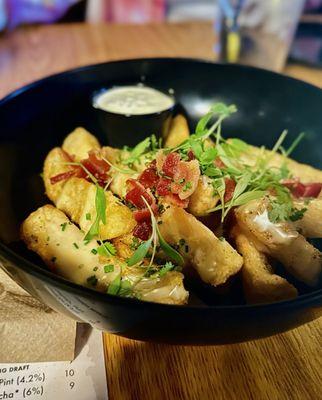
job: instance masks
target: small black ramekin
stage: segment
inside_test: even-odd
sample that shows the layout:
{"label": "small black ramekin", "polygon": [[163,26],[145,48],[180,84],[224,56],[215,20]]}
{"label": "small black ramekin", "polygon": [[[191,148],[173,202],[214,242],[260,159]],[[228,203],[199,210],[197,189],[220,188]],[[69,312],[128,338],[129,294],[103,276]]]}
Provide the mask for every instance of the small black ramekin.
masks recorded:
{"label": "small black ramekin", "polygon": [[172,118],[173,111],[175,107],[175,103],[169,108],[158,112],[146,114],[138,114],[126,115],[103,110],[96,106],[96,98],[104,92],[100,91],[99,93],[95,93],[93,97],[93,105],[97,114],[100,127],[105,134],[109,145],[115,147],[122,147],[124,144],[124,137],[127,137],[127,146],[132,147],[147,137],[153,134],[158,138],[164,136],[167,131],[168,131]]}

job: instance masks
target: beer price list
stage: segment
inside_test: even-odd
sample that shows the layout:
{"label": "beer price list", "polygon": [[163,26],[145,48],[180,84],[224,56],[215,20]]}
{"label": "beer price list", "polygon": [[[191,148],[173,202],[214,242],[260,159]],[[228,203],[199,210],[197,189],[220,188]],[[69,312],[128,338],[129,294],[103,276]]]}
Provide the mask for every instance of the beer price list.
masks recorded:
{"label": "beer price list", "polygon": [[98,331],[92,330],[86,342],[73,362],[51,362],[16,364],[0,364],[0,400],[12,399],[17,400],[27,399],[52,400],[63,399],[67,398],[70,400],[86,400],[90,399],[105,400],[108,398],[105,366],[102,337],[102,333]]}

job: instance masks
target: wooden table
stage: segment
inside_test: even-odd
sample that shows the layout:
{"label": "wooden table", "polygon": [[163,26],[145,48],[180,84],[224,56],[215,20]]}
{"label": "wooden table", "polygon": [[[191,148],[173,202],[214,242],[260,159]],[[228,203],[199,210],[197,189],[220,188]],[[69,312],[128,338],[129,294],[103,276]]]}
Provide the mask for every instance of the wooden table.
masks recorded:
{"label": "wooden table", "polygon": [[[137,342],[106,334],[105,345],[108,382],[110,399],[117,400],[192,399],[196,400],[221,399],[266,399],[277,400],[284,399],[315,400],[322,399],[321,382],[322,374],[321,351],[321,318],[295,330],[266,339],[240,344],[223,346],[193,347],[158,345]],[[0,37],[0,97],[22,85],[44,76],[78,66],[110,60],[139,57],[172,56],[212,58],[213,37],[210,24],[191,23],[180,25],[115,26],[93,26],[78,24],[19,29],[13,33]],[[287,66],[285,72],[293,76],[301,78],[322,87],[322,71],[304,68],[299,66]]]}

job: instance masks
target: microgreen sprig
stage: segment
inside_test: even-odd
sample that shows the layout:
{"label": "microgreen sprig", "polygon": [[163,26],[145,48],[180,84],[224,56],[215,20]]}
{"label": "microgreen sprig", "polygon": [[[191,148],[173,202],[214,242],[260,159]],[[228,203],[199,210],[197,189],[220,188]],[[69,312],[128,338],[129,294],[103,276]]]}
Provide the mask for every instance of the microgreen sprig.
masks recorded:
{"label": "microgreen sprig", "polygon": [[173,248],[165,241],[161,234],[156,220],[152,210],[146,199],[142,195],[142,199],[145,203],[150,213],[152,226],[152,232],[150,237],[148,240],[141,243],[130,258],[128,259],[127,264],[130,266],[140,263],[146,256],[152,245],[152,255],[150,259],[149,266],[150,267],[152,266],[155,256],[158,242],[161,248],[168,257],[178,265],[183,265],[184,263],[183,257]]}
{"label": "microgreen sprig", "polygon": [[87,233],[84,238],[84,241],[88,241],[93,239],[99,235],[99,230],[100,222],[102,222],[105,226],[106,222],[106,201],[105,192],[103,188],[98,185],[96,185],[95,205],[96,211],[96,216],[95,220]]}
{"label": "microgreen sprig", "polygon": [[[295,212],[290,192],[283,184],[281,180],[292,177],[287,167],[287,157],[294,151],[304,136],[303,132],[298,136],[287,150],[282,147],[287,136],[286,129],[282,132],[271,151],[267,153],[263,147],[254,162],[248,165],[247,157],[242,157],[250,151],[248,144],[237,138],[226,140],[222,137],[222,122],[238,110],[234,105],[226,105],[222,103],[216,103],[210,110],[198,123],[194,134],[178,146],[166,151],[177,151],[183,160],[188,159],[188,152],[192,150],[196,159],[199,161],[201,173],[211,179],[214,190],[214,196],[219,196],[219,204],[207,212],[222,211],[222,222],[233,207],[239,206],[269,194],[271,199],[270,208],[275,219],[286,220],[302,216],[305,211]],[[236,185],[232,197],[229,201],[225,201],[226,180],[233,180]],[[285,157],[284,163],[278,168],[272,167],[271,162],[277,152]],[[283,203],[287,204],[284,208],[280,206]],[[219,164],[215,163],[218,159]],[[215,121],[211,122],[216,117]]]}
{"label": "microgreen sprig", "polygon": [[129,152],[129,156],[126,158],[121,160],[122,164],[130,166],[134,164],[136,162],[140,162],[140,159],[143,155],[152,157],[161,147],[161,139],[157,140],[156,136],[154,135],[150,135],[152,136],[146,138],[135,146],[133,149],[127,149],[131,152]]}
{"label": "microgreen sprig", "polygon": [[132,175],[136,173],[136,171],[132,169],[126,169],[126,170],[121,168],[107,160],[106,158],[102,157],[102,161],[103,159],[110,167],[118,172],[125,174],[127,174]]}

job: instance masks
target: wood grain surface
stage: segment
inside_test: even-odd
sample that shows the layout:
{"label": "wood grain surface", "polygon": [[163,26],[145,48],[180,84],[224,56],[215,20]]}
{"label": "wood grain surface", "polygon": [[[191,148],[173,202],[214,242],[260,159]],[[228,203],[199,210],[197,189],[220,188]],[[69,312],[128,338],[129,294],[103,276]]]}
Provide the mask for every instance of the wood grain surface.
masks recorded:
{"label": "wood grain surface", "polygon": [[[198,399],[202,400],[215,399],[223,399],[318,400],[322,399],[321,382],[322,375],[321,346],[322,318],[311,323],[289,332],[269,338],[241,344],[223,346],[189,347],[159,345],[138,342],[106,334],[105,338],[106,363],[110,400]],[[190,23],[178,25],[157,25],[135,26],[101,25],[93,26],[82,24],[21,28],[11,33],[0,36],[0,97],[24,84],[51,74],[78,66],[110,60],[140,57],[170,56],[214,58],[212,50],[214,39],[210,25],[202,23]],[[307,68],[296,65],[289,65],[284,72],[322,87],[322,71]]]}

